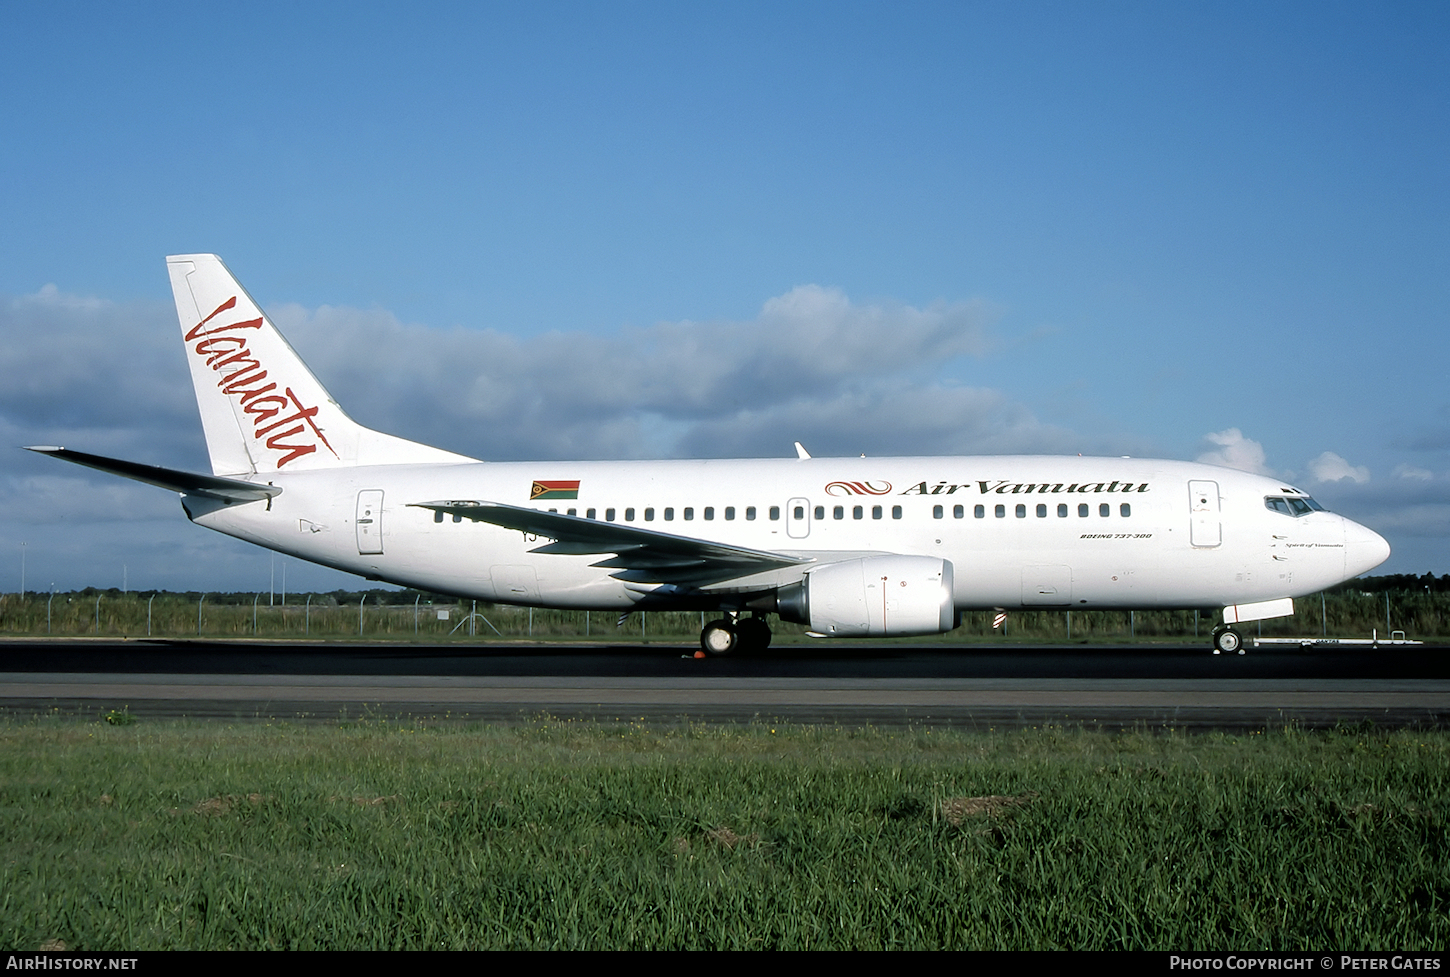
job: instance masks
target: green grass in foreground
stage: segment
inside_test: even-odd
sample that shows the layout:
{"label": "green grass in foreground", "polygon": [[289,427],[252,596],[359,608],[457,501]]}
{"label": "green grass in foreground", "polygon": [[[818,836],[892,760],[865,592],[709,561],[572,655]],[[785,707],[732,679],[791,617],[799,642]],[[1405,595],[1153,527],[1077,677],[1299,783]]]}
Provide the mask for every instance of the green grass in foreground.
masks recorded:
{"label": "green grass in foreground", "polygon": [[235,726],[186,723],[87,724],[56,720],[0,725],[0,945],[27,950],[56,939],[73,949],[224,948],[1178,948],[1444,949],[1450,929],[1450,734],[1279,731],[1256,736],[1111,734],[1055,730],[1002,733],[749,726],[596,725],[543,720],[519,726]]}

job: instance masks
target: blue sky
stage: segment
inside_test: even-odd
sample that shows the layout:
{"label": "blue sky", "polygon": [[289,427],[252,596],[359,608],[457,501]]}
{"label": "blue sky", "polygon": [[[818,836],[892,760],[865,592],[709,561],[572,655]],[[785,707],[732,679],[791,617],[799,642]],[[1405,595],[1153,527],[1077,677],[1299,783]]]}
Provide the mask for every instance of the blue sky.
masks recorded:
{"label": "blue sky", "polygon": [[[221,253],[349,411],[369,425],[488,458],[786,455],[799,437],[817,454],[1044,451],[1212,458],[1278,474],[1387,535],[1396,551],[1385,571],[1450,573],[1450,397],[1448,393],[1450,9],[1439,4],[1283,3],[624,4],[386,5],[5,4],[0,13],[0,432],[10,444],[55,443],[162,464],[205,465],[161,257],[191,250]],[[30,586],[118,585],[121,564],[132,587],[247,589],[267,583],[268,554],[186,525],[172,497],[13,452],[0,468],[0,547],[26,550]],[[301,586],[353,586],[350,577],[294,567]]]}

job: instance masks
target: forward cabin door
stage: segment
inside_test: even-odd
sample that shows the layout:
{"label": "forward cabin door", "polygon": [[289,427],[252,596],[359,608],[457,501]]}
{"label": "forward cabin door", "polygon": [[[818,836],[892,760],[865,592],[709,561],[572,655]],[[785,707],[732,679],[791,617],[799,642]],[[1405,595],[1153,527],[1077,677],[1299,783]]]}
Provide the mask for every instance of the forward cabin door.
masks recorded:
{"label": "forward cabin door", "polygon": [[1188,483],[1190,495],[1190,536],[1191,544],[1196,547],[1215,547],[1221,544],[1221,523],[1218,485],[1216,481],[1206,480],[1192,480]]}
{"label": "forward cabin door", "polygon": [[358,492],[355,523],[358,552],[362,555],[383,554],[382,529],[382,514],[383,490],[363,490]]}
{"label": "forward cabin door", "polygon": [[792,498],[787,505],[787,531],[789,537],[799,539],[808,537],[810,529],[811,509],[809,500],[804,498]]}

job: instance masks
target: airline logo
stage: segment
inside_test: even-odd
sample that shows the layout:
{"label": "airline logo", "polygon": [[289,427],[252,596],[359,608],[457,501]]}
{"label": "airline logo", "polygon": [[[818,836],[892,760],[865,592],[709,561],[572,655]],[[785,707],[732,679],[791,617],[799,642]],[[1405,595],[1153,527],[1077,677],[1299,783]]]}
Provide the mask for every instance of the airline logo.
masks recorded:
{"label": "airline logo", "polygon": [[535,480],[532,485],[529,501],[562,499],[567,500],[577,499],[580,482],[576,480],[568,481],[541,481]]}
{"label": "airline logo", "polygon": [[973,484],[977,486],[979,494],[1020,494],[1099,493],[1143,493],[1149,491],[1149,483],[1124,482],[1115,480],[1110,482],[1055,482],[1024,483],[1007,480],[979,480],[974,483],[949,483],[942,481],[933,486],[925,481],[913,485],[902,491],[899,495],[951,495],[962,489],[970,492]]}
{"label": "airline logo", "polygon": [[247,330],[260,330],[264,320],[259,318],[227,323],[207,326],[224,313],[235,309],[238,298],[234,295],[184,335],[191,351],[204,359],[207,365],[222,377],[216,385],[227,395],[236,397],[244,415],[243,423],[250,419],[253,438],[280,455],[275,462],[277,470],[300,457],[316,452],[319,443],[338,456],[315,421],[319,408],[305,406],[289,386],[278,392],[276,382],[266,383],[268,371],[247,344]]}
{"label": "airline logo", "polygon": [[891,492],[892,486],[890,482],[860,482],[835,481],[827,484],[824,490],[827,495],[835,496],[856,495],[867,495],[878,496],[887,494]]}

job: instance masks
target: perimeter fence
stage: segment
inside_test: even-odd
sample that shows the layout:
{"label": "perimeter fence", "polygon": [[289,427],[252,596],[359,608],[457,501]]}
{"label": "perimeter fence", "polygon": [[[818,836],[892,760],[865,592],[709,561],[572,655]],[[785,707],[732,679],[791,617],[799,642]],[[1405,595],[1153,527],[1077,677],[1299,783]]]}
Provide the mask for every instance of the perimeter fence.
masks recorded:
{"label": "perimeter fence", "polygon": [[[336,592],[323,594],[211,593],[129,592],[88,588],[77,592],[0,594],[0,634],[20,636],[180,637],[284,639],[363,639],[428,642],[509,639],[628,641],[693,640],[714,613],[650,611],[629,614],[541,609],[467,601],[409,591]],[[1245,636],[1296,636],[1361,637],[1401,630],[1410,638],[1429,640],[1450,637],[1450,591],[1421,587],[1376,590],[1340,589],[1295,600],[1295,616],[1239,625]],[[960,628],[932,639],[951,643],[1003,640],[1055,642],[1094,642],[1206,640],[1220,616],[1214,608],[1195,611],[1011,611],[998,627],[994,611],[964,611]],[[805,634],[806,628],[771,618],[778,641]]]}

